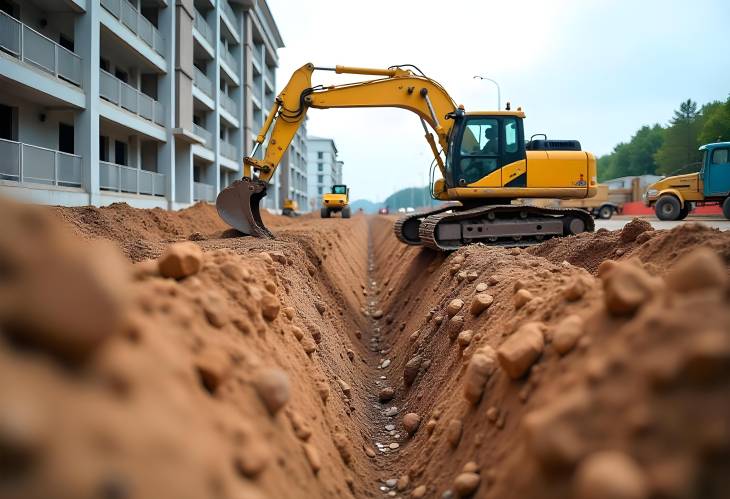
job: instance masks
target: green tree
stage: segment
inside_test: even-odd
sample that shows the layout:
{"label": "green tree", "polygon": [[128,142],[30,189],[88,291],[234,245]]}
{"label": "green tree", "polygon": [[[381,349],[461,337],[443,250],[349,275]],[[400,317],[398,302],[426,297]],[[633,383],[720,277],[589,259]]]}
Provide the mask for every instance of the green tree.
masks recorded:
{"label": "green tree", "polygon": [[654,174],[656,169],[654,156],[662,145],[664,129],[657,123],[653,126],[644,126],[638,130],[629,143],[621,143],[616,146],[611,154],[598,158],[598,172],[599,182],[618,177],[649,174]]}
{"label": "green tree", "polygon": [[718,101],[704,105],[702,111],[703,119],[703,124],[699,136],[699,143],[702,144],[724,141],[730,141],[730,95],[724,103]]}
{"label": "green tree", "polygon": [[664,131],[664,142],[654,156],[657,166],[657,173],[669,175],[681,170],[686,171],[695,171],[700,168],[698,164],[694,169],[690,166],[702,160],[698,148],[700,144],[698,138],[703,122],[702,115],[698,110],[697,103],[689,99],[682,102],[679,109],[675,111],[669,127]]}

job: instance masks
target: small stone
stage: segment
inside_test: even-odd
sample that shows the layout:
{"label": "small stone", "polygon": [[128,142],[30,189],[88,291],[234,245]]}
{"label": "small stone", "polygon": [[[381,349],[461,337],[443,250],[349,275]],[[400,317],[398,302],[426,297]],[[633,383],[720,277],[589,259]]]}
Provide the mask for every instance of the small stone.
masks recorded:
{"label": "small stone", "polygon": [[326,382],[322,381],[318,381],[316,385],[316,389],[323,403],[327,402],[330,392],[329,386]]}
{"label": "small stone", "polygon": [[386,409],[383,413],[386,416],[390,417],[395,416],[398,412],[398,410],[396,406],[392,406],[392,407]]}
{"label": "small stone", "polygon": [[679,260],[668,274],[666,280],[669,288],[677,292],[692,292],[709,288],[723,288],[727,286],[728,278],[727,271],[724,263],[717,253],[708,248],[701,247],[694,250]]}
{"label": "small stone", "polygon": [[574,314],[567,317],[560,321],[555,328],[552,334],[552,343],[555,349],[559,354],[564,355],[573,349],[584,332],[584,320],[579,316]]}
{"label": "small stone", "polygon": [[306,354],[309,355],[316,351],[317,347],[316,343],[315,342],[311,337],[307,336],[302,339],[301,342],[302,347]]}
{"label": "small stone", "polygon": [[304,444],[303,449],[307,460],[313,473],[316,474],[320,471],[321,467],[321,459],[317,450],[312,444]]}
{"label": "small stone", "polygon": [[380,366],[381,370],[382,369],[388,368],[391,363],[392,362],[388,359],[385,359]]}
{"label": "small stone", "polygon": [[490,422],[494,423],[498,420],[499,412],[497,408],[493,406],[492,406],[490,407],[489,407],[486,413],[487,418]]}
{"label": "small stone", "polygon": [[387,487],[391,488],[395,487],[397,483],[397,479],[393,478],[389,479],[388,479],[384,482]]}
{"label": "small stone", "polygon": [[351,399],[352,394],[350,385],[342,379],[338,378],[337,381],[342,391],[346,398]]}
{"label": "small stone", "polygon": [[456,279],[459,283],[460,282],[464,281],[467,277],[467,273],[464,271],[459,271],[456,275]]}
{"label": "small stone", "polygon": [[462,469],[462,472],[467,473],[478,473],[479,467],[477,463],[473,461],[470,461],[466,463]]}
{"label": "small stone", "polygon": [[482,397],[488,378],[494,370],[496,363],[496,354],[493,348],[486,346],[475,352],[469,361],[464,378],[464,396],[470,403],[474,405],[478,404]]}
{"label": "small stone", "polygon": [[392,431],[396,429],[395,425],[391,424],[389,424],[384,427],[386,431]]}
{"label": "small stone", "polygon": [[404,370],[404,381],[407,386],[411,386],[415,380],[418,374],[422,361],[422,356],[416,355],[409,360],[406,364]]}
{"label": "small stone", "polygon": [[380,310],[376,310],[372,315],[373,318],[377,320],[378,319],[382,318],[384,314],[382,310],[378,309]]}
{"label": "small stone", "polygon": [[314,341],[318,344],[321,342],[322,337],[321,330],[317,327],[315,326],[311,328],[311,335]]}
{"label": "small stone", "polygon": [[492,296],[488,294],[484,293],[480,293],[475,295],[471,303],[470,308],[470,313],[475,316],[478,316],[492,304],[494,300]]}
{"label": "small stone", "polygon": [[395,392],[393,388],[389,387],[384,387],[386,388],[381,389],[378,395],[378,398],[380,402],[386,402],[391,400],[394,396]]}
{"label": "small stone", "polygon": [[573,485],[576,499],[645,499],[650,495],[644,474],[634,460],[625,454],[617,451],[602,451],[591,455],[582,461],[576,471]]}
{"label": "small stone", "polygon": [[354,351],[350,349],[346,349],[346,354],[349,360],[352,361],[353,361],[355,357],[355,353]]}
{"label": "small stone", "polygon": [[604,301],[607,311],[615,316],[622,316],[631,315],[656,294],[661,288],[661,281],[648,275],[644,270],[629,262],[617,263],[610,271],[602,275],[604,294]]}
{"label": "small stone", "polygon": [[526,289],[519,289],[515,294],[513,298],[513,302],[516,309],[520,309],[534,297],[531,292]]}
{"label": "small stone", "polygon": [[479,276],[479,274],[475,271],[468,271],[466,277],[467,281],[470,282],[474,282]]}
{"label": "small stone", "polygon": [[456,448],[460,442],[463,430],[463,422],[459,419],[452,419],[449,423],[446,430],[446,437],[448,441],[452,448]]}
{"label": "small stone", "polygon": [[389,444],[389,448],[393,450],[398,449],[400,445],[399,444],[399,443],[394,442]]}
{"label": "small stone", "polygon": [[474,334],[472,330],[466,330],[461,332],[460,332],[457,338],[458,345],[462,348],[466,348],[471,342]]}
{"label": "small stone", "polygon": [[396,485],[396,490],[401,492],[407,489],[410,481],[408,475],[403,475],[397,480]]}
{"label": "small stone", "polygon": [[476,285],[475,289],[476,293],[480,293],[484,292],[488,289],[488,285],[485,283],[480,283]]}
{"label": "small stone", "polygon": [[344,463],[348,466],[351,461],[352,455],[350,451],[349,440],[347,436],[343,432],[339,431],[334,434],[333,439],[334,444],[338,451]]}
{"label": "small stone", "polygon": [[488,278],[487,282],[489,286],[494,286],[499,283],[499,278],[496,276],[493,275]]}
{"label": "small stone", "polygon": [[425,428],[428,435],[431,435],[435,429],[437,425],[437,421],[434,419],[429,419],[429,420],[426,424]]}
{"label": "small stone", "polygon": [[326,305],[323,301],[319,300],[316,300],[314,304],[318,312],[322,315],[326,312]]}
{"label": "small stone", "polygon": [[283,265],[287,265],[287,259],[283,252],[273,251],[268,253],[271,259],[275,262],[277,262]]}
{"label": "small stone", "polygon": [[273,416],[286,404],[289,399],[290,393],[289,381],[286,373],[280,369],[276,368],[266,368],[259,371],[255,377],[254,383],[257,393],[271,415]]}
{"label": "small stone", "polygon": [[404,428],[409,435],[414,434],[418,428],[421,420],[420,416],[416,413],[407,413],[403,418],[403,424]]}
{"label": "small stone", "polygon": [[460,311],[464,305],[464,301],[458,298],[451,301],[446,308],[446,312],[448,317],[452,317],[456,315]]}
{"label": "small stone", "polygon": [[229,358],[223,350],[205,350],[196,361],[195,365],[202,384],[209,393],[214,394],[218,388],[228,376],[230,369],[230,365]]}
{"label": "small stone", "polygon": [[278,316],[280,308],[280,304],[279,300],[275,295],[266,293],[262,297],[261,302],[262,312],[262,316],[268,321],[272,321]]}
{"label": "small stone", "polygon": [[451,261],[452,264],[463,264],[465,261],[465,256],[462,254],[458,254],[454,256]]}
{"label": "small stone", "polygon": [[201,248],[193,242],[180,242],[169,245],[158,261],[158,266],[160,275],[167,278],[181,279],[196,274],[200,269],[202,265],[203,255]]}
{"label": "small stone", "polygon": [[563,290],[563,296],[566,300],[571,302],[576,301],[583,297],[583,296],[588,289],[589,285],[585,277],[581,276],[574,276],[568,284]]}
{"label": "small stone", "polygon": [[544,338],[542,330],[542,324],[537,322],[531,322],[523,325],[499,347],[497,354],[499,362],[503,368],[512,379],[517,379],[523,376],[540,356],[544,347]]}
{"label": "small stone", "polygon": [[282,307],[282,312],[287,319],[291,320],[293,319],[295,315],[295,311],[294,307]]}
{"label": "small stone", "polygon": [[454,489],[459,497],[467,497],[473,494],[479,486],[481,478],[477,473],[469,472],[458,474],[454,482]]}
{"label": "small stone", "polygon": [[424,485],[418,485],[411,493],[411,498],[416,499],[420,499],[424,497],[427,491],[427,487]]}
{"label": "small stone", "polygon": [[255,478],[267,467],[271,459],[270,452],[268,446],[263,443],[258,438],[248,443],[243,450],[236,455],[234,459],[234,466],[238,473],[247,478]]}
{"label": "small stone", "polygon": [[307,441],[311,436],[312,432],[307,425],[305,420],[298,412],[292,411],[288,411],[286,416],[288,416],[293,430],[295,434],[300,440]]}
{"label": "small stone", "polygon": [[301,341],[304,337],[304,333],[301,328],[300,328],[296,326],[291,326],[291,331],[295,338],[299,341]]}
{"label": "small stone", "polygon": [[449,319],[447,326],[447,331],[451,340],[453,340],[457,337],[459,332],[463,329],[464,321],[464,316],[458,315]]}
{"label": "small stone", "polygon": [[376,455],[375,451],[371,448],[373,447],[365,446],[364,445],[363,449],[367,457],[372,458],[374,458]]}

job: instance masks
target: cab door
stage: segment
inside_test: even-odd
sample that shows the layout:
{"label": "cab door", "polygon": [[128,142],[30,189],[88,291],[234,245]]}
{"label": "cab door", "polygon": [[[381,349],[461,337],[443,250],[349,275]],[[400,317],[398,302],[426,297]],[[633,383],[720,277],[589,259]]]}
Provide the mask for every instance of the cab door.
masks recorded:
{"label": "cab door", "polygon": [[730,148],[725,147],[712,150],[706,169],[704,180],[704,193],[705,197],[724,196],[730,192]]}

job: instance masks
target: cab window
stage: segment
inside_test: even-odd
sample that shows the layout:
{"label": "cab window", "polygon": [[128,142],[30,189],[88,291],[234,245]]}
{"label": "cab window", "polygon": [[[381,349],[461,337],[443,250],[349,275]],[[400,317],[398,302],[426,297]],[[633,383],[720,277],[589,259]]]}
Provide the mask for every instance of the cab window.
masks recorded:
{"label": "cab window", "polygon": [[717,149],[713,151],[712,160],[712,164],[725,164],[730,163],[729,156],[729,149]]}
{"label": "cab window", "polygon": [[507,118],[504,120],[505,128],[505,153],[514,153],[518,151],[518,141],[517,120],[514,118]]}
{"label": "cab window", "polygon": [[499,154],[499,138],[498,121],[495,119],[470,119],[465,126],[464,133],[462,139],[460,151],[462,155],[495,156]]}
{"label": "cab window", "polygon": [[338,185],[333,187],[333,194],[346,194],[346,187],[341,185]]}

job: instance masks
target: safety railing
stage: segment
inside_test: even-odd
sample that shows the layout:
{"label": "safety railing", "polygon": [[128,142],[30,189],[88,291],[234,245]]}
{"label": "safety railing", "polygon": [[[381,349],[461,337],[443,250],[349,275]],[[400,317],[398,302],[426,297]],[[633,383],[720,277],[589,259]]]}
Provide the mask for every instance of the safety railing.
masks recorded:
{"label": "safety railing", "polygon": [[49,38],[41,34],[4,12],[0,10],[0,47],[6,52],[19,59],[80,87],[82,86],[82,58]]}
{"label": "safety railing", "polygon": [[164,107],[157,101],[124,82],[100,68],[99,93],[101,97],[143,118],[160,125],[164,127]]}
{"label": "safety railing", "polygon": [[83,178],[82,165],[82,158],[76,155],[62,152],[55,150],[3,139],[0,139],[0,179],[12,181],[71,187],[81,187]]}
{"label": "safety railing", "polygon": [[193,182],[193,197],[194,201],[200,201],[211,202],[215,201],[215,186],[199,182]]}
{"label": "safety railing", "polygon": [[213,47],[215,38],[214,37],[213,32],[210,26],[207,22],[204,16],[196,10],[194,12],[194,27],[209,44]]}
{"label": "safety railing", "polygon": [[194,123],[193,126],[193,130],[196,135],[202,138],[206,141],[206,147],[211,148],[213,144],[213,134],[206,129],[201,126]]}
{"label": "safety railing", "polygon": [[99,180],[101,189],[112,191],[165,197],[167,192],[166,185],[166,175],[161,173],[153,172],[108,162],[99,161]]}
{"label": "safety railing", "polygon": [[220,151],[221,155],[227,158],[235,161],[238,160],[237,148],[233,145],[221,139],[220,144]]}
{"label": "safety railing", "polygon": [[196,67],[194,67],[194,77],[193,81],[195,86],[210,98],[213,98],[213,85],[210,79],[201,71]]}
{"label": "safety railing", "polygon": [[262,80],[260,76],[256,77],[256,75],[253,79],[253,84],[252,86],[253,94],[257,99],[259,104],[263,106],[262,96],[263,94],[262,84]]}
{"label": "safety railing", "polygon": [[224,15],[227,17],[232,26],[237,29],[236,21],[237,17],[234,11],[230,5],[227,0],[221,0],[221,4]]}
{"label": "safety railing", "polygon": [[227,94],[221,91],[220,94],[220,102],[222,107],[229,113],[234,117],[238,117],[237,107],[235,101]]}
{"label": "safety railing", "polygon": [[239,71],[239,66],[237,61],[233,55],[226,49],[222,48],[220,52],[222,57],[222,58],[232,71],[237,75]]}
{"label": "safety railing", "polygon": [[101,0],[101,5],[111,14],[145,43],[159,54],[164,57],[165,54],[164,39],[157,28],[147,19],[127,0]]}
{"label": "safety railing", "polygon": [[263,56],[262,49],[263,45],[257,45],[255,43],[252,49],[253,58],[258,65],[259,70],[263,65]]}
{"label": "safety railing", "polygon": [[272,66],[264,65],[264,74],[270,84],[271,84],[272,88],[273,88],[275,81],[275,70]]}

